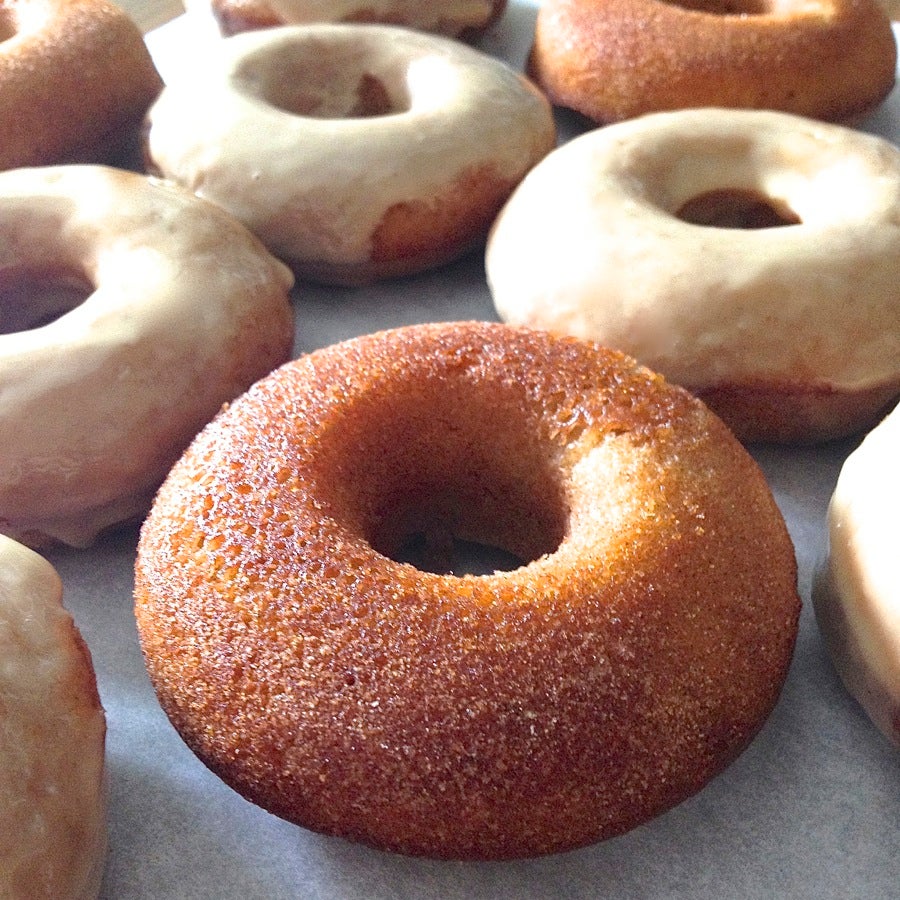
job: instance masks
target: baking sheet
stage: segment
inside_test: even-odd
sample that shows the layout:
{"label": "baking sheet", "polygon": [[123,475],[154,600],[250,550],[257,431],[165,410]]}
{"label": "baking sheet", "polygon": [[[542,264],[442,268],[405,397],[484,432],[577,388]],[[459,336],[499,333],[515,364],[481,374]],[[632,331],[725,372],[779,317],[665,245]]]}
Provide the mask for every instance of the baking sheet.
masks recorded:
{"label": "baking sheet", "polygon": [[[60,550],[47,554],[64,579],[66,599],[92,651],[108,722],[110,848],[102,897],[112,900],[215,898],[315,898],[321,900],[424,898],[743,898],[900,898],[900,758],[839,685],[819,639],[809,600],[812,575],[823,549],[825,509],[842,461],[856,442],[846,441],[815,449],[756,451],[796,543],[804,605],[794,661],[779,705],[756,741],[732,766],[693,799],[623,837],[571,853],[518,862],[471,864],[411,859],[320,836],[281,821],[246,802],[207,771],[184,746],[158,706],[142,665],[131,608],[132,568],[137,532],[133,527],[107,537],[88,551]],[[494,319],[479,253],[461,262],[433,273],[358,291],[303,287],[298,290],[296,354],[360,333],[405,323],[472,318]],[[202,17],[189,15],[147,36],[164,76],[181,64],[199,65],[204,41],[218,39]],[[527,50],[536,4],[516,2],[481,46],[521,67]],[[887,103],[860,127],[900,139],[900,95],[896,89]],[[574,123],[561,117],[566,133]]]}

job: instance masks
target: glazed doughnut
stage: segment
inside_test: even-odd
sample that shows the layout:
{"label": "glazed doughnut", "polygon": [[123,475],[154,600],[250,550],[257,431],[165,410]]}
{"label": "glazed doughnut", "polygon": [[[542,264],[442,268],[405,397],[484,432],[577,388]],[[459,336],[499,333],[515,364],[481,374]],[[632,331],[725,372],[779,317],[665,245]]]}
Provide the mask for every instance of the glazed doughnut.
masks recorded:
{"label": "glazed doughnut", "polygon": [[405,29],[375,25],[309,25],[265,30],[226,38],[213,62],[170,83],[150,111],[147,147],[151,167],[229,210],[304,278],[340,284],[352,284],[414,272],[449,261],[483,240],[491,221],[523,174],[555,145],[555,127],[548,102],[510,67],[458,42]]}
{"label": "glazed doughnut", "polygon": [[0,431],[3,435],[3,466],[0,475],[0,532],[35,546],[52,539],[79,546],[89,544],[102,528],[145,513],[153,492],[184,447],[223,404],[289,357],[293,338],[292,316],[287,297],[292,277],[241,225],[217,208],[172,185],[132,173],[96,166],[60,166],[0,172]]}
{"label": "glazed doughnut", "polygon": [[[246,797],[297,824],[400,852],[450,858],[506,858],[561,851],[624,831],[679,802],[724,768],[755,735],[779,694],[795,638],[799,604],[792,544],[760,471],[717,418],[695,399],[611,350],[486,322],[402,327],[305,355],[261,381],[202,433],[168,477],[142,530],[136,567],[136,616],[148,670],[165,712],[200,759]],[[455,538],[498,546],[524,564],[485,575],[438,573],[403,562],[409,537],[422,533],[437,551]]]}
{"label": "glazed doughnut", "polygon": [[833,125],[767,111],[690,110],[654,114],[587,133],[562,147],[533,170],[499,216],[487,245],[486,270],[496,308],[504,320],[596,340],[621,350],[701,396],[744,441],[815,442],[855,432],[873,424],[900,390],[900,151],[885,140]]}
{"label": "glazed doughnut", "polygon": [[53,566],[31,550],[0,534],[0,798],[0,895],[7,900],[34,900],[39,897],[84,900],[98,896],[106,852],[105,743],[105,716],[100,701],[90,654],[69,613],[62,606],[62,584]]}
{"label": "glazed doughnut", "polygon": [[887,97],[896,77],[897,48],[890,21],[876,0],[601,0],[545,0],[538,12],[528,71],[555,104],[569,107],[598,122],[609,123],[651,112],[708,106],[771,109],[833,121],[855,119]]}
{"label": "glazed doughnut", "polygon": [[105,0],[0,0],[0,120],[5,124],[0,133],[0,169],[64,162],[109,161],[136,139],[143,116],[163,85],[137,27],[116,5]]}
{"label": "glazed doughnut", "polygon": [[227,35],[247,30],[290,24],[306,24],[322,22],[359,22],[391,24],[467,39],[476,37],[498,20],[505,10],[507,0],[433,0],[429,4],[417,0],[201,0],[195,0],[188,8],[204,6],[210,8],[222,32]]}
{"label": "glazed doughnut", "polygon": [[844,684],[887,738],[900,748],[900,568],[898,564],[894,515],[900,501],[900,480],[897,476],[897,461],[900,456],[900,406],[871,431],[843,465],[828,511],[829,555],[812,594],[818,622],[834,664]]}

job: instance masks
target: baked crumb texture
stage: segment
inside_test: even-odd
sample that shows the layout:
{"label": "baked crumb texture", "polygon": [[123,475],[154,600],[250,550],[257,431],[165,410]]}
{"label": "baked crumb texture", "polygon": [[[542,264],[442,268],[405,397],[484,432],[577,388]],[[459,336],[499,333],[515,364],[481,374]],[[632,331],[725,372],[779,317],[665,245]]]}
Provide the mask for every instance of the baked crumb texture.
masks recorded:
{"label": "baked crumb texture", "polygon": [[[512,858],[566,850],[623,832],[687,798],[731,762],[755,735],[776,702],[793,649],[799,610],[793,547],[761,472],[727,430],[700,402],[620,355],[583,342],[500,325],[458,323],[416,326],[364,337],[304,356],[260,382],[205,430],[169,477],[142,532],[136,572],[136,612],[146,663],[163,707],[188,744],[212,770],[254,803],[303,826],[403,853],[451,858]],[[521,567],[485,575],[436,574],[393,559],[410,534],[445,533],[501,547],[523,561]]]}

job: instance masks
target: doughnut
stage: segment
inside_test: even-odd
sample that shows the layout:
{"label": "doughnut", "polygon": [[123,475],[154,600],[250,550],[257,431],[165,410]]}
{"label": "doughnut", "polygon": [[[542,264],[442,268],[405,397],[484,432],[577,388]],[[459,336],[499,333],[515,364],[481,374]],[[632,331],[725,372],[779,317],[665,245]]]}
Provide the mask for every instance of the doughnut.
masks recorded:
{"label": "doughnut", "polygon": [[266,252],[255,238],[223,211],[177,187],[134,173],[97,166],[71,165],[0,172],[0,432],[3,436],[3,465],[0,474],[0,532],[35,547],[54,541],[85,547],[106,527],[143,514],[171,464],[219,407],[289,357],[293,338],[292,315],[287,295],[292,279],[286,268]]}
{"label": "doughnut", "polygon": [[[795,639],[799,607],[793,547],[762,475],[745,450],[699,401],[621,355],[589,343],[492,323],[441,323],[376,333],[307,354],[262,380],[203,431],[169,475],[143,527],[136,562],[135,610],[144,657],[161,705],[188,745],[209,768],[248,799],[299,825],[400,853],[459,859],[501,859],[562,851],[623,832],[678,803],[723,769],[754,737],[778,697]],[[513,567],[477,574],[455,570],[456,541],[496,547],[514,557]]]}
{"label": "doughnut", "polygon": [[849,455],[841,470],[828,510],[829,552],[813,589],[814,610],[821,632],[842,681],[876,726],[900,749],[900,567],[897,560],[896,533],[893,516],[900,500],[900,480],[897,476],[897,462],[900,451],[900,407],[896,408],[866,436],[860,446]]}
{"label": "doughnut", "polygon": [[98,694],[91,656],[74,622],[62,604],[62,585],[54,567],[37,553],[0,534],[0,788],[0,895],[7,900],[33,900],[37,898],[69,898],[81,900],[98,897],[106,853],[105,716]]}
{"label": "doughnut", "polygon": [[287,27],[243,34],[222,40],[220,53],[205,67],[170,82],[148,114],[147,152],[150,168],[228,209],[303,278],[334,284],[355,284],[412,273],[448,262],[482,241],[492,220],[524,173],[555,145],[555,128],[549,104],[523,77],[501,62],[453,40],[390,26],[327,24]]}
{"label": "doughnut", "polygon": [[124,153],[136,139],[143,116],[163,85],[138,28],[116,4],[102,0],[0,0],[0,122],[0,169],[68,162],[110,162],[118,152]]}
{"label": "doughnut", "polygon": [[599,341],[623,351],[703,398],[744,441],[812,443],[860,431],[874,423],[900,390],[900,151],[888,141],[834,125],[769,111],[703,109],[651,114],[581,135],[548,157],[531,172],[499,215],[486,246],[486,270],[495,307],[503,320]]}
{"label": "doughnut", "polygon": [[475,38],[498,20],[506,8],[507,0],[433,0],[429,4],[417,0],[201,0],[187,3],[189,9],[201,6],[211,11],[223,34],[229,35],[247,30],[291,24],[308,24],[322,22],[357,22],[391,24],[467,39]]}
{"label": "doughnut", "polygon": [[544,0],[538,12],[527,70],[555,104],[570,108],[599,123],[615,122],[652,112],[699,107],[770,109],[831,121],[854,120],[885,99],[896,78],[897,49],[889,18],[877,0],[786,0]]}

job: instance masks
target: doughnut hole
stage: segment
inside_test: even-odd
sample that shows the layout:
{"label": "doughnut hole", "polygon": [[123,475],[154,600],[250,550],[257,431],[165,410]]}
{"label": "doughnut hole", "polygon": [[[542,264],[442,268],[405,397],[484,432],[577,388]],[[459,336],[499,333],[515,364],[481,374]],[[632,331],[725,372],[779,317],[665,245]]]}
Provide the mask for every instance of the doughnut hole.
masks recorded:
{"label": "doughnut hole", "polygon": [[336,42],[311,39],[305,44],[271,48],[267,51],[274,59],[257,54],[248,57],[235,75],[236,82],[248,93],[289,114],[322,119],[363,118],[400,114],[409,110],[411,101],[406,81],[405,67],[400,63],[380,64],[365,41],[351,42]]}
{"label": "doughnut hole", "polygon": [[93,286],[84,274],[74,269],[58,268],[47,266],[42,268],[24,267],[11,267],[0,269],[0,334],[9,334],[33,330],[49,324],[81,305],[93,293]]}
{"label": "doughnut hole", "polygon": [[801,224],[801,218],[785,203],[756,191],[741,189],[716,189],[698,195],[685,202],[675,213],[676,217],[687,223],[710,227],[740,229],[756,229],[778,227]]}
{"label": "doughnut hole", "polygon": [[399,562],[408,562],[425,571],[458,574],[481,574],[496,570],[510,570],[557,550],[565,535],[568,513],[558,470],[546,446],[536,437],[541,431],[509,397],[487,398],[487,392],[434,380],[412,388],[404,387],[348,406],[339,425],[329,431],[321,443],[326,472],[344,472],[341,478],[332,478],[322,487],[344,511],[341,517],[379,553]]}
{"label": "doughnut hole", "polygon": [[756,148],[745,134],[731,133],[695,135],[688,132],[678,134],[673,131],[665,134],[646,152],[636,155],[622,154],[627,161],[617,171],[620,185],[643,203],[649,203],[663,213],[688,224],[713,228],[746,230],[775,228],[803,224],[818,207],[819,183],[824,176],[821,169],[804,171],[800,176],[792,175],[784,155],[775,147]]}
{"label": "doughnut hole", "polygon": [[16,20],[13,11],[7,8],[0,8],[0,44],[12,38],[17,32]]}
{"label": "doughnut hole", "polygon": [[0,44],[19,35],[24,36],[33,34],[47,28],[48,14],[48,5],[41,2],[14,2],[0,8]]}

